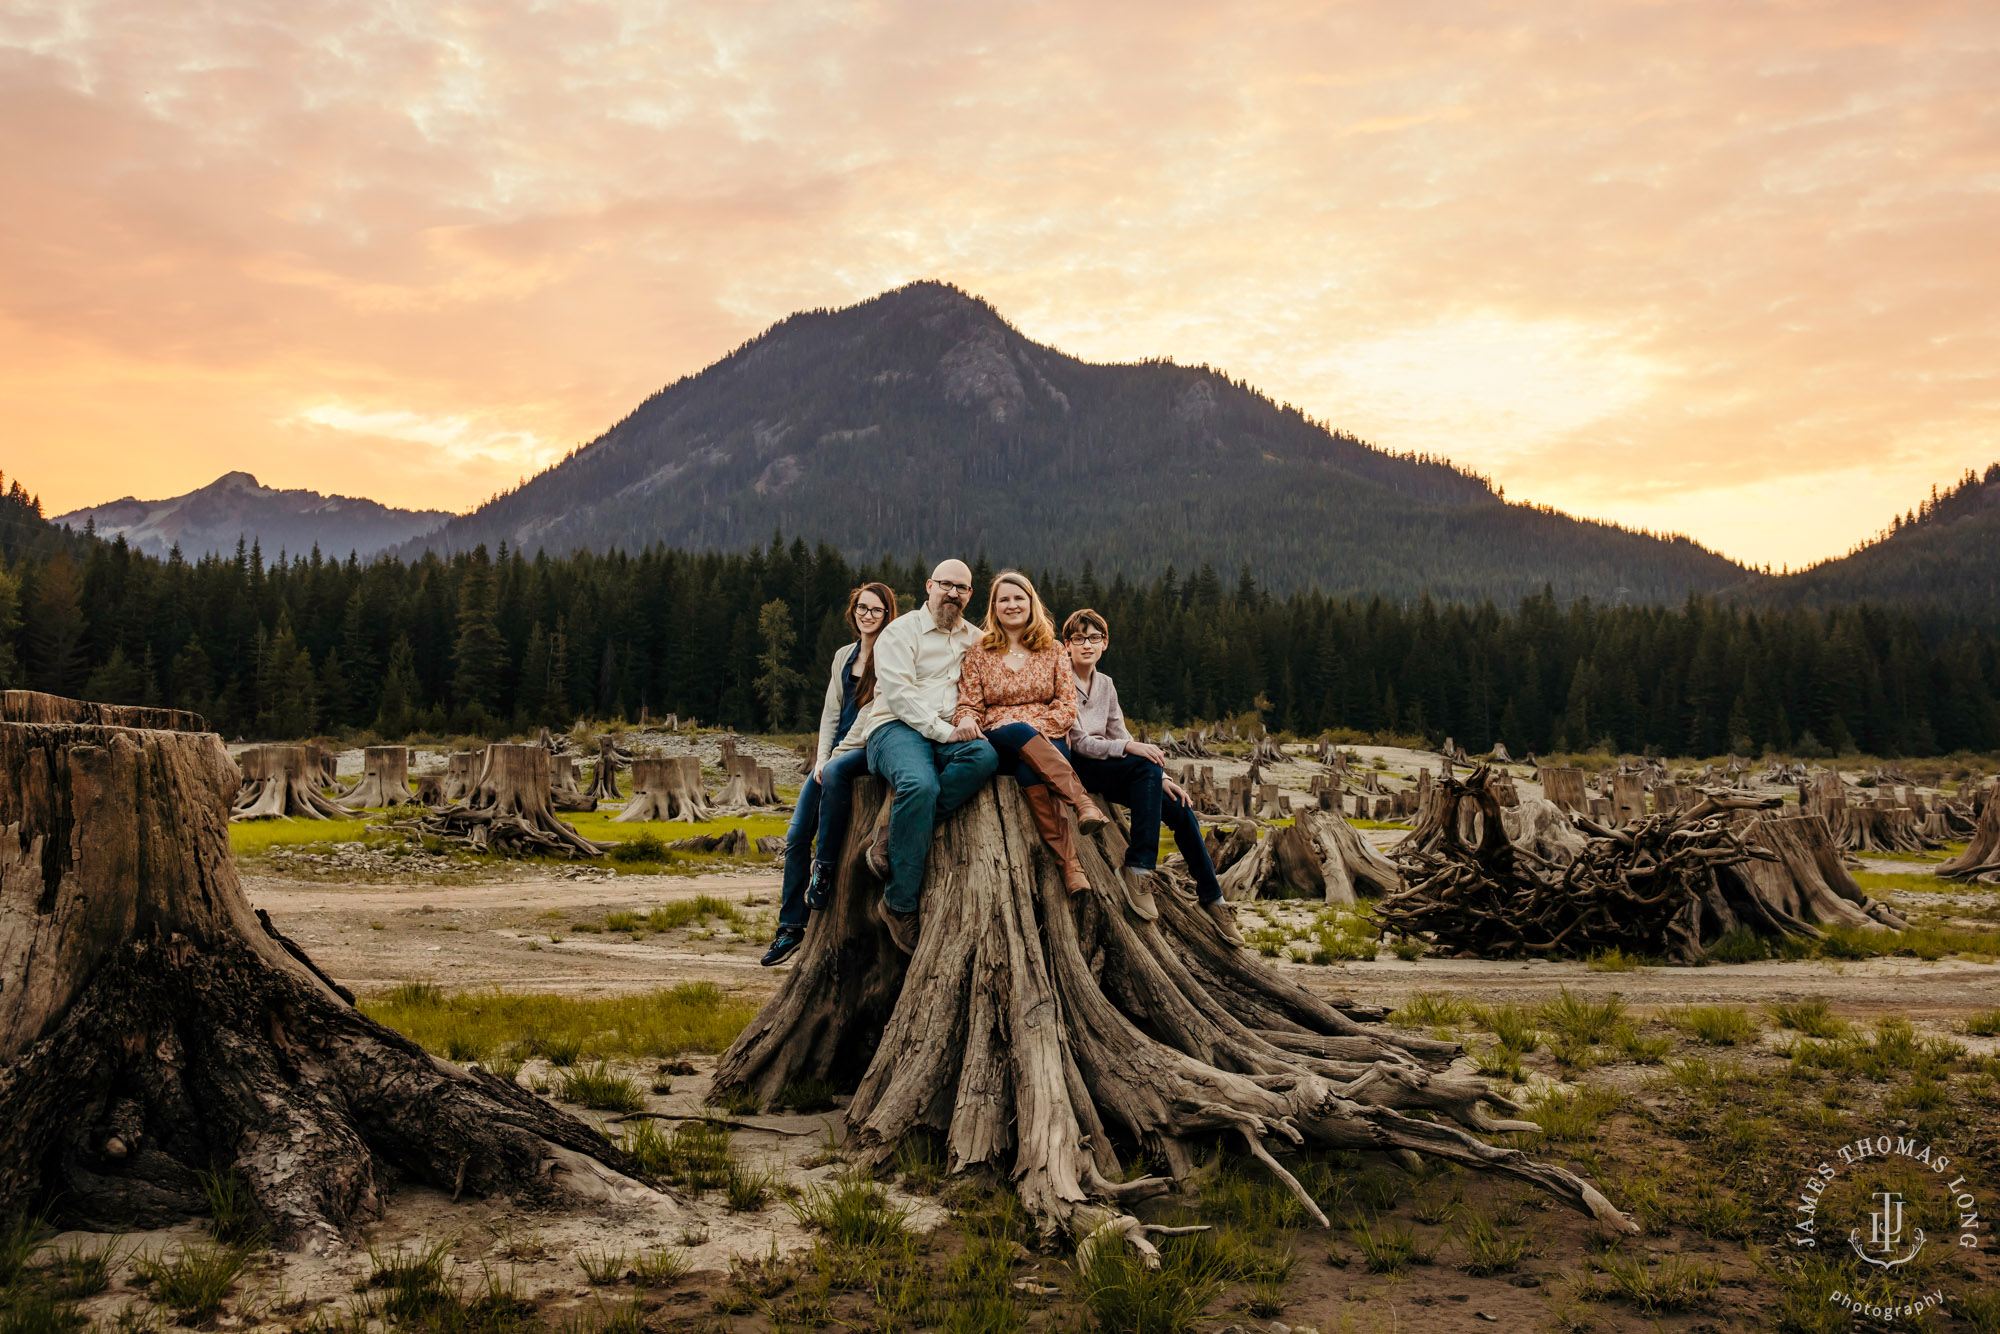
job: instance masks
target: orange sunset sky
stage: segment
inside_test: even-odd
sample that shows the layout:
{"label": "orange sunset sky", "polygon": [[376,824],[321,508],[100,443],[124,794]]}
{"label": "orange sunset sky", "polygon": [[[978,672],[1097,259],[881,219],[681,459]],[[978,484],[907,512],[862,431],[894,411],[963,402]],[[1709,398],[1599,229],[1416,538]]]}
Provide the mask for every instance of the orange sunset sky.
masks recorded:
{"label": "orange sunset sky", "polygon": [[2000,455],[2000,4],[1506,1],[1305,3],[436,4],[12,0],[0,12],[0,465],[57,512],[127,494],[170,496],[240,467],[264,480],[418,507],[465,508],[595,436],[652,391],[798,308],[846,304],[922,276],[982,294],[1030,336],[1091,360],[1204,360],[1388,449],[1442,452],[1504,483],[1509,496],[1693,536],[1741,560],[1795,565],[1843,551],[1961,472]]}

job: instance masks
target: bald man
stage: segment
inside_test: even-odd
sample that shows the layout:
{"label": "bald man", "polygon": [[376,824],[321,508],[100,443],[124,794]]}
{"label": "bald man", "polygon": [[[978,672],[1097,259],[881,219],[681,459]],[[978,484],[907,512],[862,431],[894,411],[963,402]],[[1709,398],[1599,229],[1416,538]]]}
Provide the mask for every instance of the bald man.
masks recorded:
{"label": "bald man", "polygon": [[938,564],[927,584],[926,604],[899,618],[883,631],[874,648],[877,690],[868,710],[841,742],[840,751],[865,744],[870,772],[886,780],[893,791],[893,816],[887,841],[888,869],[884,893],[876,911],[901,951],[912,952],[917,938],[923,875],[934,824],[968,801],[997,769],[997,753],[973,725],[953,727],[962,658],[981,633],[963,615],[972,594],[970,569],[955,558]]}

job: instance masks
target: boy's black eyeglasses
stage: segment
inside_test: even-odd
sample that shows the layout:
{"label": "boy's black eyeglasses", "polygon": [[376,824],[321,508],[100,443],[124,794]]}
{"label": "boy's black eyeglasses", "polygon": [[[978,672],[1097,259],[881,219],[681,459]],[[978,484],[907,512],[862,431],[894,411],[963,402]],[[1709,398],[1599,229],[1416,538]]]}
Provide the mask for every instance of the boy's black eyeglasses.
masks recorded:
{"label": "boy's black eyeglasses", "polygon": [[1101,634],[1081,634],[1074,637],[1074,642],[1087,646],[1099,646],[1107,643],[1107,637]]}

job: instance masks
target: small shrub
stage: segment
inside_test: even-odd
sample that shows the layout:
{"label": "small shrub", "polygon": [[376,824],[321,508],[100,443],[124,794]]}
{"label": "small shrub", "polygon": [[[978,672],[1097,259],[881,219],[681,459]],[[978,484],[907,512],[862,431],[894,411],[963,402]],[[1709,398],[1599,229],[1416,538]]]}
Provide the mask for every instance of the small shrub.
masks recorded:
{"label": "small shrub", "polygon": [[628,1113],[644,1109],[644,1097],[636,1082],[629,1078],[613,1073],[606,1062],[600,1061],[591,1066],[566,1070],[559,1078],[558,1097],[563,1101],[577,1103],[592,1109]]}
{"label": "small shrub", "polygon": [[1711,963],[1740,964],[1762,961],[1770,957],[1770,951],[1763,940],[1755,931],[1745,927],[1740,927],[1720,938],[1705,951],[1704,958]]}
{"label": "small shrub", "polygon": [[1671,1049],[1671,1040],[1664,1036],[1642,1036],[1634,1025],[1622,1023],[1612,1033],[1612,1043],[1622,1056],[1639,1064],[1658,1064]]}
{"label": "small shrub", "polygon": [[1873,957],[1881,952],[1873,936],[1879,934],[1840,924],[1834,924],[1823,929],[1823,935],[1817,943],[1817,953],[1822,957],[1837,959],[1856,960]]}
{"label": "small shrub", "polygon": [[1502,1044],[1496,1046],[1476,1049],[1471,1053],[1480,1074],[1492,1078],[1506,1077],[1515,1083],[1526,1082],[1521,1063],[1521,1052]]}
{"label": "small shrub", "polygon": [[1635,956],[1625,954],[1621,949],[1615,947],[1607,951],[1601,951],[1592,955],[1588,960],[1586,966],[1588,972],[1628,972],[1635,971],[1643,966],[1643,960]]}
{"label": "small shrub", "polygon": [[534,1044],[538,1051],[552,1066],[562,1069],[574,1066],[583,1054],[585,1044],[581,1038],[564,1037],[541,1037]]}
{"label": "small shrub", "polygon": [[646,862],[661,863],[670,861],[672,853],[665,843],[657,834],[647,831],[615,844],[609,852],[611,860],[623,864]]}
{"label": "small shrub", "polygon": [[1482,1027],[1493,1033],[1501,1044],[1519,1053],[1532,1052],[1541,1044],[1543,1034],[1535,1027],[1531,1014],[1522,1007],[1510,1002],[1499,1006],[1487,1007],[1476,1012],[1475,1017]]}
{"label": "small shrub", "polygon": [[1373,1223],[1358,1221],[1350,1226],[1349,1235],[1362,1254],[1366,1268],[1373,1273],[1401,1274],[1412,1263],[1428,1263],[1431,1255],[1423,1246],[1412,1227],[1397,1220],[1377,1218]]}
{"label": "small shrub", "polygon": [[1660,1256],[1658,1265],[1649,1269],[1644,1256],[1627,1256],[1611,1253],[1592,1257],[1591,1264],[1608,1279],[1613,1292],[1637,1304],[1644,1312],[1686,1310],[1698,1304],[1720,1284],[1720,1272],[1713,1264],[1694,1260],[1678,1254]]}
{"label": "small shrub", "polygon": [[1813,997],[1802,1001],[1773,1003],[1765,1007],[1772,1018],[1781,1028],[1800,1032],[1811,1037],[1829,1039],[1842,1037],[1850,1030],[1846,1022],[1833,1016],[1824,997]]}
{"label": "small shrub", "polygon": [[619,911],[606,914],[604,930],[614,932],[636,932],[644,929],[645,921],[637,913],[629,911]]}
{"label": "small shrub", "polygon": [[1427,949],[1426,943],[1419,940],[1402,940],[1395,943],[1392,947],[1395,957],[1404,962],[1417,961],[1425,956]]}
{"label": "small shrub", "polygon": [[216,1240],[227,1245],[247,1245],[260,1239],[261,1231],[257,1223],[255,1205],[248,1184],[233,1165],[228,1165],[198,1173],[210,1210],[210,1233]]}

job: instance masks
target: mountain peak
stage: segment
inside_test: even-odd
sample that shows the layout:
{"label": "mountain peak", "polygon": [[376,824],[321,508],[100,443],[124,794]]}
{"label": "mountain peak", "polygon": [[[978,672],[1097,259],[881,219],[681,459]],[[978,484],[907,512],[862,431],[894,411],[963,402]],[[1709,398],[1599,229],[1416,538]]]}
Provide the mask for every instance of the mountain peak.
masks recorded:
{"label": "mountain peak", "polygon": [[257,543],[267,552],[305,552],[315,547],[340,557],[352,552],[364,557],[401,544],[438,526],[452,516],[442,511],[409,511],[383,506],[371,500],[325,495],[306,489],[283,490],[265,487],[249,472],[235,470],[185,495],[150,501],[130,497],[57,516],[52,521],[80,529],[89,524],[105,540],[123,536],[131,547],[162,557],[177,546],[192,560],[210,552],[232,552],[238,540]]}
{"label": "mountain peak", "polygon": [[1007,564],[1131,573],[1252,566],[1268,588],[1512,598],[1551,585],[1560,593],[1667,599],[1740,581],[1745,569],[1684,539],[1666,539],[1500,501],[1485,479],[1436,458],[1390,455],[1210,369],[1160,362],[1092,365],[1029,339],[986,301],[947,282],[921,279],[848,307],[796,313],[713,364],[656,392],[605,433],[555,466],[405,549],[467,550],[480,543],[565,553],[576,548],[748,549],[780,530],[864,559],[986,555]]}

